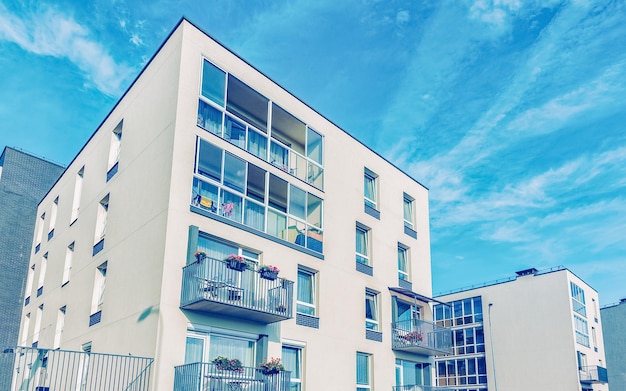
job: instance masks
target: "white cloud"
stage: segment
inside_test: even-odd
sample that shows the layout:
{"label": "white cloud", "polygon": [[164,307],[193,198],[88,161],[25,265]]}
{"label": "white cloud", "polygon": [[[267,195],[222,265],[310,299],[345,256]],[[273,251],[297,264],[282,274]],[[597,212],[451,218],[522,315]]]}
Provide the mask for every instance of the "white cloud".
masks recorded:
{"label": "white cloud", "polygon": [[407,10],[401,10],[403,11],[399,11],[396,15],[396,23],[401,26],[404,25],[410,21],[410,12]]}
{"label": "white cloud", "polygon": [[131,70],[128,66],[116,62],[102,44],[91,38],[89,30],[78,23],[72,18],[53,9],[43,9],[23,17],[19,17],[9,12],[4,5],[0,4],[0,39],[12,42],[20,46],[24,50],[39,55],[68,59],[85,73],[85,77],[101,91],[107,95],[114,96],[120,93],[122,83],[130,76]]}
{"label": "white cloud", "polygon": [[139,34],[133,34],[130,39],[130,42],[134,44],[136,46],[140,46],[143,44],[143,40],[137,35]]}

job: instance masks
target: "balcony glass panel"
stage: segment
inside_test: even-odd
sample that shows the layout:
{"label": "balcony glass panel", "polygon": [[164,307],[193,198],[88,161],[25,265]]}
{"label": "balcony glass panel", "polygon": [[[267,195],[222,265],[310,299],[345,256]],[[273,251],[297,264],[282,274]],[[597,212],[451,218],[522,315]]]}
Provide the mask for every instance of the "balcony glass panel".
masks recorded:
{"label": "balcony glass panel", "polygon": [[223,107],[224,105],[225,77],[225,72],[222,71],[209,62],[205,60],[203,65],[202,86],[202,95]]}
{"label": "balcony glass panel", "polygon": [[236,78],[229,74],[228,77],[228,88],[226,110],[234,114],[263,132],[267,132],[267,120],[268,104],[269,100]]}

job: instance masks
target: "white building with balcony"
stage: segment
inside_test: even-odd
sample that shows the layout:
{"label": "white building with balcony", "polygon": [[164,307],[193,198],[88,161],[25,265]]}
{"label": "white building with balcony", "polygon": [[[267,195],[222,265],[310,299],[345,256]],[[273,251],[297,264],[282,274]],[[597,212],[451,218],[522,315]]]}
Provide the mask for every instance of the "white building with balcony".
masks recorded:
{"label": "white building with balcony", "polygon": [[598,294],[595,290],[566,268],[558,267],[547,270],[530,269],[517,272],[513,277],[437,296],[438,300],[446,302],[450,306],[436,305],[434,315],[437,325],[453,328],[452,353],[436,357],[437,384],[459,391],[525,391],[530,390],[553,391],[608,391],[608,381]]}
{"label": "white building with balcony", "polygon": [[[434,354],[450,353],[451,331],[432,322],[428,190],[183,18],[39,205],[38,217],[56,207],[54,237],[44,237],[52,223],[44,216],[36,226],[20,339],[23,346],[152,358],[150,390],[217,390],[238,388],[250,390],[398,390],[429,389],[434,382]],[[278,357],[287,370],[277,375],[262,373],[259,364]],[[32,375],[32,385],[55,388],[47,377]],[[86,384],[89,372],[71,377]]]}

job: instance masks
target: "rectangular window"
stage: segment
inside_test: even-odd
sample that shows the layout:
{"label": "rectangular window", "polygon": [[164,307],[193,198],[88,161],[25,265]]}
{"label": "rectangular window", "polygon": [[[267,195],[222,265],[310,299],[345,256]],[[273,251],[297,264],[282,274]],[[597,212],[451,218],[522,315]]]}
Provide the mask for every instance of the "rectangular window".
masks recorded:
{"label": "rectangular window", "polygon": [[22,346],[26,346],[27,342],[30,323],[31,314],[27,313],[24,318],[24,320],[22,326],[22,332],[20,345]]}
{"label": "rectangular window", "polygon": [[377,210],[377,190],[377,175],[369,170],[365,168],[364,179],[364,197],[365,205]]}
{"label": "rectangular window", "polygon": [[409,249],[399,243],[397,251],[398,257],[397,261],[398,263],[398,276],[400,280],[410,281],[409,274]]}
{"label": "rectangular window", "polygon": [[229,74],[228,78],[226,110],[265,133],[267,132],[268,99],[242,82],[238,79]]}
{"label": "rectangular window", "polygon": [[414,230],[414,202],[413,198],[404,193],[403,200],[403,210],[404,226]]}
{"label": "rectangular window", "polygon": [[37,343],[39,340],[39,336],[41,328],[42,319],[44,306],[42,303],[37,309],[37,311],[35,321],[35,325],[33,335],[33,341],[32,339],[33,344]]}
{"label": "rectangular window", "polygon": [[589,342],[589,338],[588,325],[587,321],[577,315],[574,315],[575,327],[576,342],[580,344],[588,347],[590,346]]}
{"label": "rectangular window", "polygon": [[49,240],[53,237],[55,228],[58,210],[58,206],[59,198],[58,195],[54,200],[51,209],[49,225],[48,240]]}
{"label": "rectangular window", "polygon": [[367,391],[371,390],[371,375],[370,371],[371,365],[371,355],[366,353],[356,352],[356,391]]}
{"label": "rectangular window", "polygon": [[73,242],[67,247],[66,251],[62,281],[62,285],[66,284],[70,279],[73,259],[75,242]]}
{"label": "rectangular window", "polygon": [[379,320],[378,293],[372,290],[366,289],[365,304],[365,321],[366,329],[377,331],[379,331]]}
{"label": "rectangular window", "polygon": [[308,269],[298,267],[297,292],[297,312],[302,314],[314,316],[316,315],[316,283],[315,281],[316,273]]}
{"label": "rectangular window", "polygon": [[29,268],[28,272],[25,290],[25,298],[27,299],[31,296],[34,280],[35,270],[35,266],[34,264]]}
{"label": "rectangular window", "polygon": [[39,296],[41,291],[44,285],[44,282],[47,269],[48,253],[45,253],[42,258],[41,262],[40,267],[38,282],[38,295],[36,296]]}
{"label": "rectangular window", "polygon": [[110,148],[109,152],[108,161],[107,171],[109,171],[112,167],[118,163],[120,154],[122,137],[123,119],[113,130],[111,134]]}
{"label": "rectangular window", "polygon": [[282,362],[286,370],[291,372],[291,380],[290,384],[289,391],[302,391],[302,348],[298,347],[286,346],[282,346]]}
{"label": "rectangular window", "polygon": [[203,62],[203,67],[201,91],[201,95],[212,101],[221,107],[224,106],[225,82],[225,72],[224,72],[209,62],[205,60]]}
{"label": "rectangular window", "polygon": [[42,241],[44,224],[45,222],[45,213],[43,213],[39,218],[37,222],[36,236],[35,241],[36,245],[36,249],[35,252],[37,252]]}
{"label": "rectangular window", "polygon": [[72,211],[71,215],[70,224],[74,222],[78,217],[81,199],[82,195],[83,181],[85,167],[84,166],[77,172],[75,180],[74,194],[72,206]]}
{"label": "rectangular window", "polygon": [[106,230],[107,219],[109,203],[109,195],[107,195],[99,202],[98,207],[96,223],[95,230],[94,245],[104,239]]}
{"label": "rectangular window", "polygon": [[57,318],[55,330],[55,334],[53,347],[54,349],[58,349],[61,345],[61,338],[65,322],[66,306],[64,306],[58,309]]}
{"label": "rectangular window", "polygon": [[370,230],[360,225],[356,225],[356,262],[367,265],[371,266],[370,257]]}
{"label": "rectangular window", "polygon": [[102,307],[105,290],[106,283],[107,265],[106,261],[96,268],[94,280],[93,291],[92,297],[91,310],[90,314],[92,315],[100,311],[101,311]]}
{"label": "rectangular window", "polygon": [[571,281],[570,284],[573,310],[584,317],[586,317],[586,308],[585,301],[584,290]]}

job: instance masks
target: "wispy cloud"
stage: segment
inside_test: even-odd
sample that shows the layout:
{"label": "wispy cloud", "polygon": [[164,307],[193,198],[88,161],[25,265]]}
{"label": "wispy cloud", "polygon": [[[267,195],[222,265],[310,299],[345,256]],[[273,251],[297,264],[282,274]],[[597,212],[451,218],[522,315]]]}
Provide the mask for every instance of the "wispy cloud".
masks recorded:
{"label": "wispy cloud", "polygon": [[4,5],[0,3],[0,39],[18,44],[23,50],[39,55],[66,58],[82,71],[88,81],[105,94],[112,96],[119,94],[123,83],[130,77],[132,69],[125,64],[116,62],[105,47],[91,36],[89,29],[78,23],[70,16],[64,14],[52,8],[42,8],[24,15],[18,15],[10,12]]}

